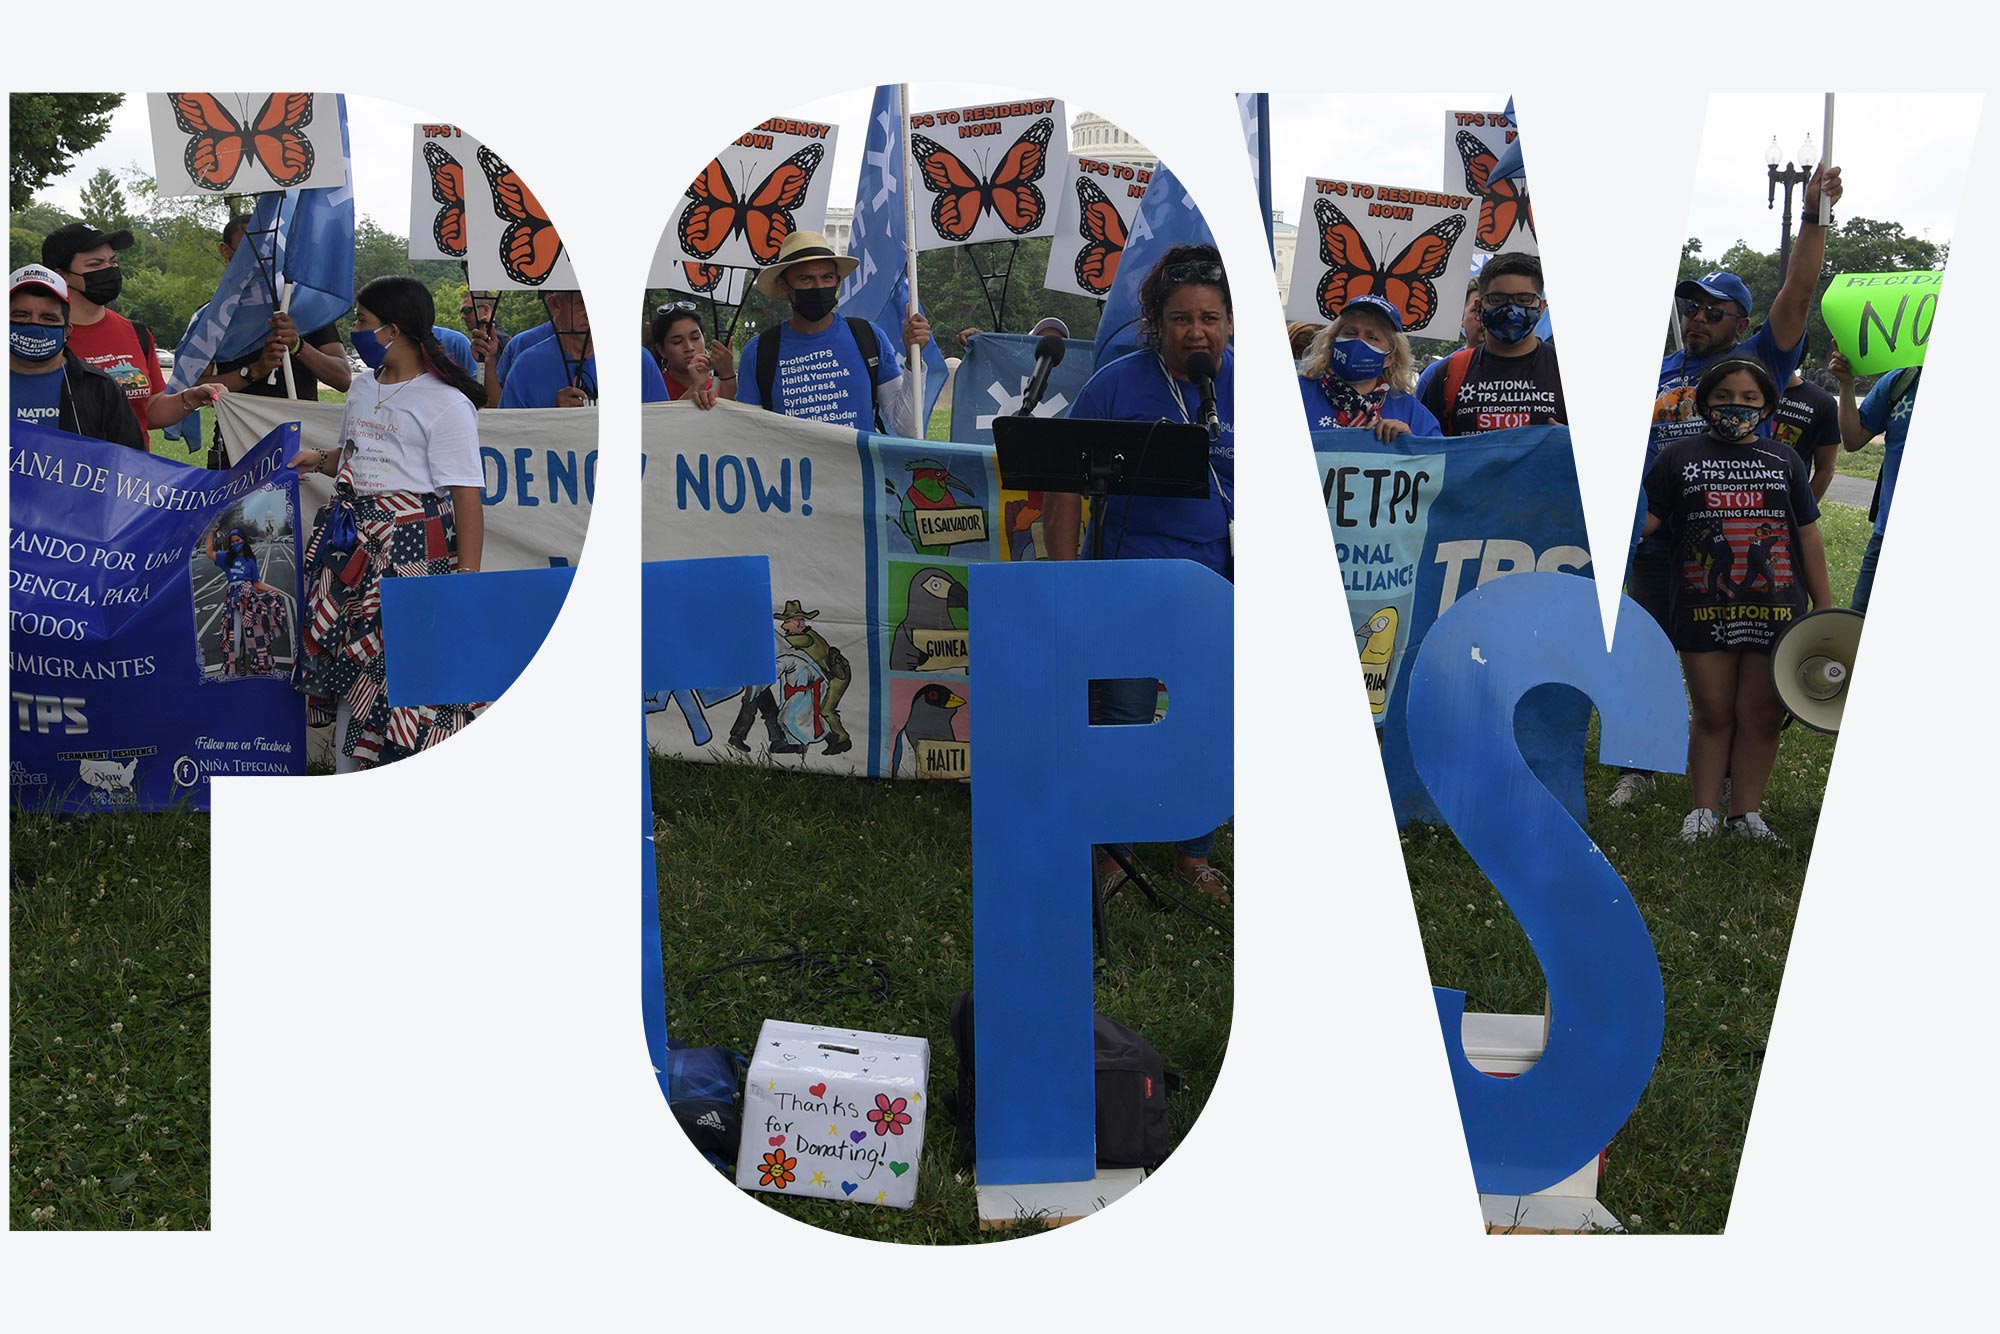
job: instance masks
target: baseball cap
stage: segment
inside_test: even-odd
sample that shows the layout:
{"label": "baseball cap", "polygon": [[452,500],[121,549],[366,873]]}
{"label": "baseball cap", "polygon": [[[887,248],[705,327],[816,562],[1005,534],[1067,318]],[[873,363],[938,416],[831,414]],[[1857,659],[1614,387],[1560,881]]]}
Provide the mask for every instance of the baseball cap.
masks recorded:
{"label": "baseball cap", "polygon": [[1373,311],[1387,319],[1393,329],[1400,333],[1404,327],[1401,314],[1395,305],[1384,297],[1370,293],[1351,298],[1343,305],[1342,310],[1365,309]]}
{"label": "baseball cap", "polygon": [[1735,302],[1747,316],[1755,306],[1748,285],[1739,276],[1723,271],[1717,271],[1699,279],[1691,279],[1678,284],[1674,294],[1677,299],[1691,298],[1704,294],[1714,298]]}
{"label": "baseball cap", "polygon": [[44,290],[68,305],[68,291],[66,282],[51,269],[39,264],[30,264],[17,269],[10,275],[9,284],[10,295],[25,288]]}
{"label": "baseball cap", "polygon": [[41,257],[43,265],[55,269],[66,269],[77,254],[108,244],[116,251],[128,250],[134,243],[133,234],[128,230],[105,232],[81,222],[64,225],[45,237],[42,244]]}

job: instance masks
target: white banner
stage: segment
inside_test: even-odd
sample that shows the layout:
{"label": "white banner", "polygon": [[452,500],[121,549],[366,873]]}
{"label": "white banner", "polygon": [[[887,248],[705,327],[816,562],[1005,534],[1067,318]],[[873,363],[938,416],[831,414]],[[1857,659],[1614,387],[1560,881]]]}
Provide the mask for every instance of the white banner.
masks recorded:
{"label": "white banner", "polygon": [[408,231],[408,253],[412,260],[466,260],[469,247],[467,181],[479,177],[474,155],[479,143],[453,125],[432,123],[413,126],[412,177]]}
{"label": "white banner", "polygon": [[1469,231],[1476,196],[1309,177],[1306,184],[1286,315],[1289,320],[1330,321],[1349,298],[1366,294],[1382,296],[1399,309],[1405,335],[1435,337],[1456,329],[1474,250]]}
{"label": "white banner", "polygon": [[1151,169],[1139,163],[1071,157],[1068,173],[1057,183],[1061,193],[1044,287],[1103,300],[1111,289],[1132,223],[1151,178]]}
{"label": "white banner", "polygon": [[1490,174],[1499,157],[1519,133],[1504,111],[1473,112],[1449,111],[1445,113],[1444,190],[1472,194],[1480,200],[1479,213],[1473,230],[1475,247],[1482,252],[1538,253],[1525,177],[1493,182]]}
{"label": "white banner", "polygon": [[838,128],[830,124],[772,117],[744,134],[703,168],[674,209],[653,263],[656,278],[672,260],[747,269],[760,268],[775,262],[784,239],[796,230],[823,232]]}
{"label": "white banner", "polygon": [[931,198],[929,210],[921,208],[926,196],[919,195],[914,242],[919,252],[967,243],[1012,240],[1055,234],[1057,210],[1038,183],[1064,184],[1068,122],[1060,99],[1039,99],[911,114],[909,143],[919,182]]}
{"label": "white banner", "polygon": [[243,194],[340,186],[348,180],[341,144],[337,94],[331,93],[148,93],[148,109],[154,151],[156,192],[163,196]]}

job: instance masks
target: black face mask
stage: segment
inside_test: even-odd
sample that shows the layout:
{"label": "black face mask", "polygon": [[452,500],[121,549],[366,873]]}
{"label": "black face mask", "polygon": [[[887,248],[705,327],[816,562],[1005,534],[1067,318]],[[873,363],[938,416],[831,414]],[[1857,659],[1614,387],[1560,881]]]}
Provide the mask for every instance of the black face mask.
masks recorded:
{"label": "black face mask", "polygon": [[793,289],[790,293],[791,303],[795,313],[806,322],[816,322],[825,318],[835,310],[838,300],[838,288],[833,286]]}
{"label": "black face mask", "polygon": [[122,269],[114,266],[92,271],[82,277],[82,293],[86,299],[100,306],[108,306],[114,302],[122,291]]}

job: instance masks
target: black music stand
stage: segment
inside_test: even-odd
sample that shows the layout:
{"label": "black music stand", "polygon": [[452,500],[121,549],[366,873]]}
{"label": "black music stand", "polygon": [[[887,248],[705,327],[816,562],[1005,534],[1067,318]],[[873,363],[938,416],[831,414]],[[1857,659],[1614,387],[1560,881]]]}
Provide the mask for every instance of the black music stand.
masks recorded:
{"label": "black music stand", "polygon": [[[1092,559],[1103,559],[1109,495],[1203,500],[1211,495],[1208,433],[1201,427],[1162,419],[1151,422],[1004,416],[995,418],[992,425],[1001,484],[1005,489],[1085,495],[1091,502]],[[1163,907],[1162,896],[1127,855],[1104,846],[1104,850],[1156,907]],[[1105,908],[1097,893],[1093,866],[1093,928],[1101,956],[1110,958]]]}

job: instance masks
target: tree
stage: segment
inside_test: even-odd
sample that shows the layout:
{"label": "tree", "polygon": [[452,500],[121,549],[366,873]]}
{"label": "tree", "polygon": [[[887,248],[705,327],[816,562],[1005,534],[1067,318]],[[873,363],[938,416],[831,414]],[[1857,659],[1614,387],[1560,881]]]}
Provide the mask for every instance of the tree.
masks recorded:
{"label": "tree", "polygon": [[124,102],[123,94],[42,94],[14,93],[10,100],[10,208],[19,211],[31,203],[34,193],[65,174],[75,157],[99,143],[109,131],[112,112]]}
{"label": "tree", "polygon": [[101,231],[112,232],[129,229],[131,224],[125,197],[115,174],[109,168],[99,167],[82,188],[80,194],[80,207],[84,221]]}

